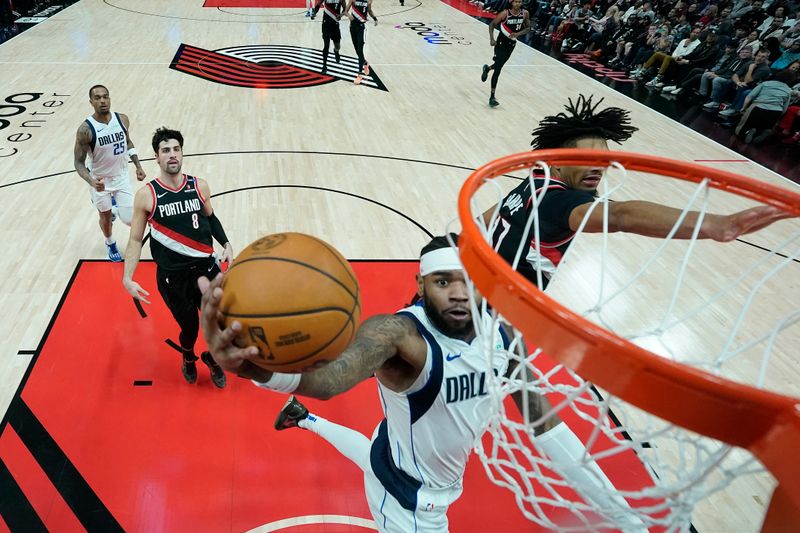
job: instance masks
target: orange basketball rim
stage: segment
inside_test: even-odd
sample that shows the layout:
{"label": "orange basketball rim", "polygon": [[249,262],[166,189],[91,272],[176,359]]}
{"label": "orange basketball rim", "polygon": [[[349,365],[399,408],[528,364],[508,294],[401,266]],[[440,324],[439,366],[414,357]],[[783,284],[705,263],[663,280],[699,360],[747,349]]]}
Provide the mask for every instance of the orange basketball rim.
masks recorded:
{"label": "orange basketball rim", "polygon": [[663,358],[633,344],[583,318],[550,298],[512,269],[486,242],[471,210],[471,199],[484,181],[517,170],[528,169],[540,161],[549,165],[606,166],[615,161],[628,170],[641,171],[697,183],[707,178],[710,187],[743,196],[800,217],[800,194],[723,171],[699,165],[634,153],[571,149],[552,149],[509,155],[484,165],[471,174],[460,191],[458,209],[463,230],[459,242],[462,263],[475,285],[499,313],[545,352],[581,376],[629,403],[688,430],[746,449],[753,453],[778,480],[763,526],[763,531],[785,530],[787,524],[800,524],[800,419],[800,399],[774,393],[734,382]]}

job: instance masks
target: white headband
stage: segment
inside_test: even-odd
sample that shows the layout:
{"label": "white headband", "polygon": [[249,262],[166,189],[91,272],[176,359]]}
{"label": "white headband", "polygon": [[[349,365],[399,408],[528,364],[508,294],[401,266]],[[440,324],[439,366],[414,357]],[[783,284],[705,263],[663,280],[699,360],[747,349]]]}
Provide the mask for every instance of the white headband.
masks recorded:
{"label": "white headband", "polygon": [[420,261],[420,275],[423,277],[434,272],[456,270],[462,270],[462,266],[456,249],[450,247],[438,249],[428,252],[421,256]]}

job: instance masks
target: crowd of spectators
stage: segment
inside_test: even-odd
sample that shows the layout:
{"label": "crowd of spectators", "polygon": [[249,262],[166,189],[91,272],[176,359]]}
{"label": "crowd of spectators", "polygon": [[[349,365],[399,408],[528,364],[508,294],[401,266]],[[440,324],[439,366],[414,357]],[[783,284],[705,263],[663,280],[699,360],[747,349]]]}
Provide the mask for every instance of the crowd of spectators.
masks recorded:
{"label": "crowd of spectators", "polygon": [[[736,126],[735,132],[749,142],[759,142],[773,134],[784,137],[783,142],[800,146],[800,0],[525,0],[524,6],[530,13],[535,35],[564,51],[582,52],[614,69],[624,71],[653,91],[659,91],[666,97],[683,97],[704,100],[703,110],[718,114],[722,122]],[[15,0],[13,12],[9,0],[0,0],[0,44],[22,30],[14,20],[58,6],[72,4],[74,0]],[[486,10],[499,11],[506,7],[506,0],[488,0],[480,3]]]}
{"label": "crowd of spectators", "polygon": [[47,17],[76,2],[78,0],[12,0],[0,0],[0,43],[4,42],[32,26],[32,24],[19,23],[18,21],[30,17],[43,16]]}
{"label": "crowd of spectators", "polygon": [[[734,131],[748,142],[759,142],[774,134],[782,137],[787,144],[800,144],[800,15],[800,0],[653,0],[529,0],[526,7],[530,13],[535,35],[564,52],[584,53],[618,71],[623,71],[652,91],[659,91],[666,98],[680,97],[705,101],[702,110],[718,114],[722,123],[737,127]],[[501,3],[489,4],[498,9],[503,7]]]}

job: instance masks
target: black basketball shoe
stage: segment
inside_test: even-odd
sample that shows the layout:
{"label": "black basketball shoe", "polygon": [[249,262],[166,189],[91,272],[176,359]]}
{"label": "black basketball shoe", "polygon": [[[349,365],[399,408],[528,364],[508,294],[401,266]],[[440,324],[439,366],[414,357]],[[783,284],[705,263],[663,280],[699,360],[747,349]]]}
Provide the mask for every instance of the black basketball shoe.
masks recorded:
{"label": "black basketball shoe", "polygon": [[294,395],[291,395],[279,413],[275,421],[274,428],[279,431],[295,427],[297,427],[299,421],[305,419],[309,416],[309,412],[306,407],[297,400]]}
{"label": "black basketball shoe", "polygon": [[209,367],[212,381],[217,388],[224,388],[226,385],[226,377],[224,372],[218,364],[213,359],[208,351],[206,351],[201,354],[201,360]]}
{"label": "black basketball shoe", "polygon": [[495,96],[491,96],[489,100],[489,106],[493,108],[499,106],[499,102],[493,97]]}
{"label": "black basketball shoe", "polygon": [[485,64],[484,64],[482,68],[483,68],[481,76],[481,80],[482,82],[486,82],[490,69],[489,65]]}
{"label": "black basketball shoe", "polygon": [[192,354],[190,358],[183,357],[182,368],[182,374],[186,381],[190,384],[194,384],[197,379],[197,370],[195,362],[198,358]]}

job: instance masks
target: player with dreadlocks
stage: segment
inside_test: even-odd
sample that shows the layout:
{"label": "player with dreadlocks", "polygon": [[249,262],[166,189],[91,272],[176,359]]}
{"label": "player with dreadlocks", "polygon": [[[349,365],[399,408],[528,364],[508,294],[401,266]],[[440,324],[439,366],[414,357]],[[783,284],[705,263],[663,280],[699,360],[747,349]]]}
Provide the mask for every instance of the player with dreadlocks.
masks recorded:
{"label": "player with dreadlocks", "polygon": [[[511,376],[517,363],[509,361],[509,330],[497,323],[479,334],[475,329],[465,276],[456,249],[449,243],[458,239],[457,235],[435,237],[420,251],[420,266],[416,281],[420,301],[391,315],[374,315],[361,324],[353,341],[334,362],[303,374],[273,373],[253,364],[259,353],[253,347],[241,348],[233,343],[242,326],[236,321],[223,331],[217,320],[223,292],[221,275],[211,282],[201,277],[200,286],[203,293],[203,333],[214,359],[226,370],[253,380],[259,387],[279,393],[292,393],[275,421],[276,430],[304,429],[326,440],[364,472],[366,498],[379,533],[447,533],[448,527],[447,508],[461,496],[464,471],[472,450],[488,425],[493,404],[487,389],[488,374]],[[532,420],[544,420],[535,430],[537,447],[552,461],[581,468],[564,468],[563,479],[577,487],[598,487],[598,491],[575,489],[602,508],[626,511],[628,504],[622,496],[609,490],[614,487],[597,463],[586,455],[580,440],[552,409],[546,397],[517,391],[511,395],[520,411],[527,410]],[[344,393],[374,375],[385,417],[370,437],[310,412],[294,395],[325,399]],[[481,349],[488,343],[496,348],[489,361]],[[642,531],[640,520],[630,519],[631,530]],[[486,323],[491,319],[482,310],[476,320]]]}
{"label": "player with dreadlocks", "polygon": [[[548,184],[541,169],[534,169],[532,192],[530,180],[525,180],[504,198],[498,215],[493,221],[494,207],[485,212],[483,217],[490,230],[493,248],[512,265],[522,240],[526,238],[516,270],[537,285],[537,264],[541,269],[544,290],[595,199],[597,190],[606,167],[553,166]],[[609,151],[608,140],[622,144],[638,129],[630,124],[629,112],[617,107],[609,107],[598,111],[602,98],[597,103],[581,94],[574,103],[570,98],[565,112],[545,117],[533,132],[532,149],[572,148]],[[608,206],[608,232],[626,232],[653,237],[666,237],[680,216],[681,210],[646,201],[633,200],[612,202]],[[777,208],[760,206],[729,215],[705,214],[698,237],[727,243],[742,235],[756,231],[784,217]],[[538,246],[532,234],[525,238],[525,227],[531,212],[533,194],[540,196],[543,187],[548,187],[538,206],[539,240]],[[673,237],[680,239],[691,238],[699,213],[689,212]],[[603,209],[594,209],[582,230],[590,233],[603,232]]]}

